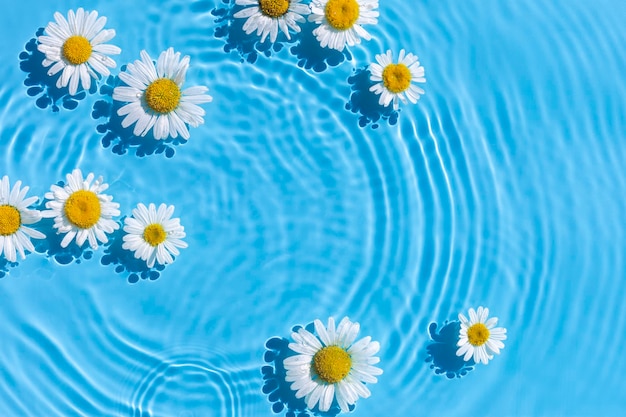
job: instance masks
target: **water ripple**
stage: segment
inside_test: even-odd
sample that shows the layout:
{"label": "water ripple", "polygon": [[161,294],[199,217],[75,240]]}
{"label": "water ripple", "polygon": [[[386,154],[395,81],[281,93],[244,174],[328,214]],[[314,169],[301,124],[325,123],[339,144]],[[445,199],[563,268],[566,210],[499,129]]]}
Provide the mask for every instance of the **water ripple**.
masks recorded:
{"label": "water ripple", "polygon": [[[242,415],[242,401],[237,373],[230,369],[223,369],[212,364],[205,358],[208,352],[200,350],[185,351],[185,349],[177,349],[176,352],[168,352],[157,358],[153,358],[154,366],[142,377],[133,390],[128,410],[120,411],[125,415],[140,416],[144,417],[151,416],[171,416],[190,417],[211,414],[225,417]],[[222,363],[223,359],[218,360]]]}
{"label": "water ripple", "polygon": [[[231,0],[109,2],[98,4],[123,51],[110,81],[145,48],[153,56],[171,46],[192,58],[187,83],[208,86],[214,101],[206,106],[206,124],[194,129],[187,143],[138,142],[116,129],[108,87],[68,101],[43,77],[32,39],[59,5],[34,0],[16,3],[0,17],[5,48],[0,89],[0,148],[5,175],[31,186],[31,194],[40,196],[75,167],[104,176],[124,218],[138,202],[174,204],[186,231],[189,247],[155,279],[128,286],[146,273],[120,250],[121,231],[106,248],[68,254],[49,253],[54,236],[18,264],[0,262],[3,320],[0,327],[4,347],[0,353],[0,410],[9,415],[258,416],[279,411],[263,360],[265,340],[291,324],[346,315],[361,323],[362,332],[381,342],[382,376],[372,388],[372,398],[354,408],[354,415],[412,415],[417,409],[431,415],[619,415],[623,369],[619,351],[626,329],[621,297],[626,291],[623,250],[626,177],[621,174],[626,163],[623,67],[623,3],[615,0],[538,2],[466,1],[381,1],[379,24],[367,28],[374,37],[341,53],[319,48],[307,22],[301,34],[274,47],[243,34]],[[378,106],[366,68],[377,53],[403,48],[418,55],[427,72],[426,92],[417,105],[402,106],[398,112]],[[477,364],[470,373],[453,353],[458,312],[486,305],[509,331],[505,350],[487,367]],[[269,355],[284,347],[285,339],[275,338]],[[427,358],[440,371],[459,378],[448,379],[431,370]]]}

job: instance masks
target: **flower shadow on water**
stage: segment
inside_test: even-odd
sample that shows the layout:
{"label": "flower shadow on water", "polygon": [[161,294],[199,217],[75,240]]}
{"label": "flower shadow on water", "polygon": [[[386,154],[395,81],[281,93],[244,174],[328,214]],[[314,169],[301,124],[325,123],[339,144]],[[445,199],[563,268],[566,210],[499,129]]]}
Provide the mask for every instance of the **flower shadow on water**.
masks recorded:
{"label": "flower shadow on water", "polygon": [[90,260],[94,253],[86,241],[80,248],[73,240],[66,248],[61,248],[61,242],[66,234],[58,234],[54,226],[54,220],[49,218],[44,218],[37,223],[37,229],[46,235],[46,239],[37,239],[32,241],[36,252],[47,256],[54,259],[58,263],[62,265],[67,265],[73,263],[79,264],[84,260]]}
{"label": "flower shadow on water", "polygon": [[[52,76],[48,75],[49,68],[42,65],[45,55],[37,49],[37,37],[44,34],[44,28],[42,27],[37,30],[34,38],[30,39],[25,45],[25,51],[22,51],[19,56],[21,70],[27,74],[24,84],[27,88],[27,94],[32,97],[38,97],[35,102],[38,108],[45,109],[50,107],[53,112],[58,112],[60,109],[59,105],[66,110],[73,110],[78,106],[78,102],[86,97],[86,91],[80,87],[79,92],[75,95],[70,95],[67,87],[59,88],[55,85],[63,70]],[[97,90],[97,82],[92,82],[91,86],[89,90],[89,94],[94,94]]]}
{"label": "flower shadow on water", "polygon": [[[286,358],[297,354],[288,347],[290,340],[280,337],[272,337],[265,343],[266,351],[264,355],[264,361],[270,365],[264,365],[261,369],[263,376],[264,384],[262,388],[263,393],[267,395],[269,400],[272,404],[272,411],[277,414],[286,411],[285,417],[310,417],[311,415],[325,417],[334,417],[340,413],[340,409],[335,400],[329,411],[325,412],[320,412],[317,405],[313,410],[308,410],[306,403],[304,398],[296,398],[295,393],[290,387],[291,383],[285,380],[286,372],[283,362]],[[304,328],[314,334],[314,328],[313,323],[310,323]],[[296,333],[301,326],[295,326],[292,331]],[[350,410],[354,410],[354,405],[350,405]]]}
{"label": "flower shadow on water", "polygon": [[[226,7],[216,8],[211,11],[217,25],[215,29],[215,37],[224,40],[225,44],[223,48],[225,52],[238,51],[242,62],[254,63],[258,59],[259,53],[269,57],[283,49],[284,45],[282,41],[277,41],[273,43],[266,39],[265,42],[260,42],[260,37],[254,32],[248,35],[242,30],[247,18],[235,18],[234,14],[244,8],[235,4],[234,0],[221,0]],[[286,43],[293,41],[293,35],[291,41],[287,40],[283,34],[279,32],[279,39],[284,38]]]}
{"label": "flower shadow on water", "polygon": [[471,358],[468,362],[464,361],[462,356],[456,356],[457,346],[461,325],[460,321],[446,321],[441,329],[437,332],[438,323],[431,323],[428,330],[432,341],[428,344],[427,349],[428,356],[425,361],[431,363],[430,368],[435,370],[436,375],[445,374],[447,378],[452,379],[456,377],[460,378],[464,376],[469,372],[473,370],[474,362]]}
{"label": "flower shadow on water", "polygon": [[298,41],[295,45],[291,47],[290,51],[298,60],[298,66],[305,69],[311,69],[316,72],[323,72],[329,67],[335,67],[347,60],[351,60],[352,57],[347,47],[342,51],[329,48],[322,48],[312,31],[319,25],[313,22],[307,22],[301,25],[301,31],[298,37]]}
{"label": "flower shadow on water", "polygon": [[374,129],[379,127],[379,120],[385,121],[390,125],[394,125],[398,122],[399,111],[393,110],[393,106],[383,106],[379,104],[379,96],[368,90],[375,83],[370,80],[371,74],[367,66],[356,70],[354,74],[348,78],[348,83],[350,84],[352,92],[349,100],[345,107],[348,110],[360,114],[358,123],[360,127],[364,127],[369,124]]}
{"label": "flower shadow on water", "polygon": [[[134,136],[133,131],[134,125],[124,128],[122,124],[123,117],[118,115],[117,111],[126,104],[112,99],[113,91],[115,87],[124,83],[116,76],[108,76],[106,82],[100,87],[100,94],[106,98],[94,102],[91,116],[95,119],[104,119],[105,122],[97,126],[98,133],[103,134],[101,141],[104,148],[110,148],[112,152],[118,155],[124,155],[132,148],[135,152],[136,156],[142,157],[155,154],[163,154],[168,158],[174,157],[175,151],[174,147],[187,142],[187,140],[180,137],[163,140],[155,140],[151,130],[146,136],[142,137]],[[122,66],[121,71],[125,71],[126,66]]]}
{"label": "flower shadow on water", "polygon": [[129,283],[137,283],[140,279],[153,281],[160,277],[160,272],[164,270],[166,266],[156,263],[153,268],[148,268],[146,262],[140,259],[134,258],[134,252],[127,250],[122,247],[123,243],[123,237],[126,233],[123,231],[124,217],[120,221],[120,228],[108,236],[109,240],[105,245],[105,253],[101,259],[101,265],[115,265],[115,273],[126,275]]}
{"label": "flower shadow on water", "polygon": [[7,258],[1,257],[0,260],[0,279],[4,278],[9,272],[10,268],[14,268],[14,267],[18,266],[18,262],[11,262],[6,259]]}

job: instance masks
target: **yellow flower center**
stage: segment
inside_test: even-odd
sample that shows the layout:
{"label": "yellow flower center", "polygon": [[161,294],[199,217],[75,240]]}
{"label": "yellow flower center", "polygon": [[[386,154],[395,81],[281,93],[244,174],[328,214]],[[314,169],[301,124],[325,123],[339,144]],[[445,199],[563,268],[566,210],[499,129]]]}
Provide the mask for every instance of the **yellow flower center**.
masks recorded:
{"label": "yellow flower center", "polygon": [[143,239],[151,246],[155,247],[162,243],[166,240],[166,233],[162,225],[157,223],[147,225],[144,230],[143,235]]}
{"label": "yellow flower center", "polygon": [[327,346],[318,351],[314,356],[313,361],[313,367],[315,372],[321,379],[327,383],[332,384],[336,383],[344,379],[348,374],[351,368],[352,362],[350,355],[343,349],[337,346]]}
{"label": "yellow flower center", "polygon": [[169,113],[178,107],[181,96],[181,90],[175,82],[168,78],[159,78],[150,84],[145,91],[144,96],[146,103],[150,109],[158,113],[164,114]]}
{"label": "yellow flower center", "polygon": [[383,71],[382,77],[384,85],[389,91],[396,94],[404,91],[408,89],[410,85],[412,77],[410,70],[406,65],[401,63],[397,64],[390,64],[385,67]]}
{"label": "yellow flower center", "polygon": [[330,26],[338,30],[346,30],[352,27],[359,17],[359,5],[356,0],[329,0],[325,7],[325,16]]}
{"label": "yellow flower center", "polygon": [[470,345],[471,344],[474,346],[480,346],[486,343],[490,336],[490,332],[487,328],[483,323],[477,323],[468,328],[467,334]]}
{"label": "yellow flower center", "polygon": [[92,47],[89,41],[85,37],[78,35],[73,35],[65,41],[62,47],[62,55],[68,62],[74,65],[79,65],[88,61],[92,53]]}
{"label": "yellow flower center", "polygon": [[288,10],[289,6],[289,0],[259,0],[259,7],[262,13],[268,17],[277,18],[282,16],[286,14]]}
{"label": "yellow flower center", "polygon": [[7,236],[12,235],[17,232],[21,225],[21,216],[19,211],[14,206],[10,205],[2,205],[0,208],[0,236]]}
{"label": "yellow flower center", "polygon": [[97,196],[94,192],[86,190],[80,190],[71,194],[64,205],[64,209],[65,215],[71,224],[82,229],[88,229],[95,225],[100,218],[101,210],[101,205]]}

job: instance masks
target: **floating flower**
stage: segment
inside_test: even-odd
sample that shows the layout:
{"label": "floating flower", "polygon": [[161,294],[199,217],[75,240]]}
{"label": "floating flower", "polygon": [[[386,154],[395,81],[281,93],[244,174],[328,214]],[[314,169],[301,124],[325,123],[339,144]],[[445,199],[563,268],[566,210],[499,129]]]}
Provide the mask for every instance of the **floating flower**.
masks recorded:
{"label": "floating flower", "polygon": [[326,329],[320,320],[315,320],[314,325],[317,337],[302,327],[291,335],[295,343],[290,343],[289,348],[299,354],[285,359],[286,381],[292,382],[291,387],[296,393],[297,398],[305,397],[308,408],[313,409],[318,403],[320,412],[328,411],[335,398],[342,412],[349,412],[349,405],[354,404],[359,397],[367,398],[371,395],[364,383],[377,383],[376,375],[382,374],[382,370],[371,365],[379,363],[379,358],[374,356],[380,349],[379,343],[374,341],[368,336],[354,342],[360,327],[358,323],[351,322],[347,317],[343,318],[336,330],[334,319],[330,317]]}
{"label": "floating flower", "polygon": [[78,90],[79,82],[85,90],[89,90],[92,78],[96,79],[100,76],[106,76],[110,74],[109,68],[115,68],[116,62],[107,55],[115,55],[121,52],[119,47],[105,43],[115,37],[115,29],[103,29],[107,21],[106,17],[98,17],[98,11],[86,12],[81,8],[77,8],[76,12],[69,10],[67,19],[57,11],[54,16],[56,22],[50,22],[45,29],[46,34],[38,37],[38,50],[46,55],[42,63],[45,68],[52,65],[47,74],[52,76],[63,70],[56,84],[57,88],[69,86],[69,93],[74,96]]}
{"label": "floating flower", "polygon": [[350,46],[360,43],[360,37],[370,41],[371,35],[361,26],[365,24],[376,24],[379,13],[376,9],[378,8],[378,0],[313,0],[310,4],[311,14],[308,19],[320,25],[313,32],[322,47],[327,47],[341,51],[344,49],[346,43]]}
{"label": "floating flower", "polygon": [[414,105],[425,91],[411,82],[418,82],[423,83],[426,81],[424,77],[425,72],[424,68],[420,64],[417,56],[410,53],[405,56],[405,50],[401,49],[397,63],[393,64],[392,57],[392,53],[389,49],[386,54],[375,55],[377,63],[371,63],[369,68],[371,73],[370,79],[378,83],[370,87],[370,91],[380,95],[379,102],[380,105],[387,106],[393,101],[393,106],[394,110],[398,110],[398,101],[407,102],[407,97]]}
{"label": "floating flower", "polygon": [[140,203],[132,212],[133,217],[126,217],[123,230],[127,233],[123,238],[123,248],[134,252],[135,258],[145,260],[149,268],[153,267],[156,262],[163,265],[172,263],[174,260],[171,255],[179,256],[178,248],[186,248],[187,244],[182,240],[186,235],[179,218],[171,218],[175,206],[162,204],[157,208],[152,203],[147,207]]}
{"label": "floating flower", "polygon": [[64,187],[52,185],[51,191],[45,194],[47,210],[42,212],[43,217],[54,217],[54,227],[58,233],[66,234],[61,243],[61,247],[66,248],[75,237],[78,246],[82,246],[87,239],[91,247],[97,249],[98,241],[104,243],[108,241],[107,235],[120,227],[111,217],[120,215],[119,204],[113,202],[110,195],[102,194],[108,187],[101,177],[94,181],[94,174],[90,172],[84,180],[80,169],[76,169],[66,176],[66,183]]}
{"label": "floating flower", "polygon": [[499,354],[504,345],[502,341],[506,339],[506,329],[500,327],[495,329],[498,319],[494,317],[487,320],[489,310],[480,306],[476,311],[472,308],[469,309],[469,320],[461,313],[458,317],[461,322],[460,339],[457,344],[459,347],[456,353],[457,356],[464,356],[463,360],[467,361],[473,357],[474,362],[487,364],[489,360],[493,359],[493,354]]}
{"label": "floating flower", "polygon": [[24,225],[36,224],[41,218],[39,210],[27,209],[39,199],[36,196],[25,198],[29,188],[28,186],[21,188],[21,181],[17,181],[11,190],[8,176],[4,176],[0,182],[0,255],[4,254],[5,258],[11,262],[16,262],[16,251],[20,253],[21,258],[25,259],[25,249],[33,253],[34,247],[29,238],[41,239],[45,238],[45,234]]}
{"label": "floating flower", "polygon": [[306,20],[301,16],[309,14],[310,10],[308,6],[301,3],[301,0],[236,0],[236,5],[249,6],[234,14],[234,18],[248,18],[243,26],[243,30],[248,34],[257,31],[257,35],[261,35],[261,42],[264,42],[268,34],[272,43],[276,41],[279,28],[290,40],[289,27],[296,32],[300,32],[300,28],[297,23],[302,23]]}
{"label": "floating flower", "polygon": [[118,115],[126,116],[122,121],[122,127],[128,127],[136,122],[133,132],[135,136],[145,136],[152,128],[154,137],[158,140],[170,137],[175,138],[180,134],[185,140],[190,137],[186,124],[196,127],[203,123],[204,110],[196,105],[212,101],[212,97],[205,94],[209,89],[201,85],[182,90],[190,59],[188,55],[180,59],[180,52],[175,53],[172,47],[161,53],[155,65],[145,50],[141,51],[141,61],[137,60],[132,64],[128,64],[126,72],[121,72],[118,77],[129,86],[115,87],[112,99],[124,102],[130,102],[118,110]]}

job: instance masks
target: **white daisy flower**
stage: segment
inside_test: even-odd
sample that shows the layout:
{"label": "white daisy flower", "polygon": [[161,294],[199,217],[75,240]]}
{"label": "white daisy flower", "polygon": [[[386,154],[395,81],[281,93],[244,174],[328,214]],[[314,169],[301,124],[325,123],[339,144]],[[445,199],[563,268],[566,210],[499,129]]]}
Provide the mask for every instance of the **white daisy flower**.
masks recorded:
{"label": "white daisy flower", "polygon": [[379,13],[376,9],[378,8],[378,0],[312,0],[310,4],[311,14],[308,19],[320,25],[313,32],[322,47],[327,47],[341,51],[343,50],[346,44],[352,46],[361,42],[361,37],[370,41],[371,35],[361,26],[367,24],[377,24]]}
{"label": "white daisy flower", "polygon": [[106,235],[118,229],[120,225],[111,218],[120,215],[119,204],[112,202],[112,196],[101,193],[109,187],[100,177],[94,181],[94,174],[90,172],[84,180],[80,169],[76,169],[66,176],[66,184],[62,187],[55,185],[51,185],[51,191],[45,194],[45,198],[51,201],[46,202],[47,210],[41,212],[43,217],[54,218],[54,227],[58,233],[66,234],[61,243],[61,247],[66,248],[75,237],[77,246],[82,246],[87,239],[92,249],[97,249],[98,242],[105,243],[109,240]]}
{"label": "white daisy flower", "polygon": [[27,208],[39,200],[36,196],[25,198],[29,188],[28,186],[21,188],[21,181],[17,181],[11,190],[8,176],[5,175],[0,182],[0,256],[4,253],[5,258],[11,262],[16,262],[16,251],[20,253],[21,258],[25,260],[25,250],[32,252],[35,250],[30,238],[41,239],[45,238],[45,234],[24,225],[36,224],[41,218],[40,211]]}
{"label": "white daisy flower", "polygon": [[180,134],[185,140],[190,137],[186,124],[196,127],[204,123],[203,117],[206,111],[196,105],[212,101],[212,97],[207,94],[208,88],[201,86],[195,86],[182,90],[189,64],[190,59],[188,55],[181,59],[179,51],[175,53],[172,47],[161,53],[155,65],[145,50],[140,53],[142,59],[127,65],[127,71],[119,73],[119,78],[129,86],[115,87],[112,99],[129,103],[118,109],[118,115],[126,116],[122,121],[122,127],[128,127],[136,122],[133,132],[134,136],[145,136],[152,128],[154,137],[158,140],[170,137],[175,138]]}
{"label": "white daisy flower", "polygon": [[162,204],[157,208],[152,203],[147,207],[140,203],[132,212],[132,217],[127,217],[124,222],[125,224],[123,230],[127,233],[123,238],[123,248],[134,252],[135,258],[146,261],[148,268],[152,268],[156,262],[163,265],[169,264],[173,262],[172,254],[178,257],[179,253],[178,248],[186,248],[187,244],[182,240],[185,236],[184,227],[180,225],[180,218],[171,218],[175,206]]}
{"label": "white daisy flower", "polygon": [[405,55],[405,50],[401,49],[397,63],[393,64],[392,53],[389,49],[385,54],[380,54],[376,55],[376,59],[377,63],[371,63],[369,67],[371,74],[370,79],[378,84],[371,86],[369,90],[380,95],[379,102],[380,105],[387,106],[393,101],[393,106],[394,110],[398,109],[398,101],[407,102],[407,97],[414,105],[425,91],[411,82],[418,82],[423,83],[427,81],[424,77],[425,72],[424,68],[420,64],[417,56],[410,53]]}
{"label": "white daisy flower", "polygon": [[349,405],[354,404],[359,397],[368,398],[371,394],[365,383],[377,383],[376,375],[382,374],[382,370],[371,365],[379,363],[379,358],[374,356],[380,349],[380,345],[368,336],[354,342],[360,329],[359,324],[351,322],[347,317],[343,318],[336,330],[334,319],[330,317],[326,329],[320,320],[315,320],[314,325],[317,337],[302,327],[291,335],[295,343],[290,343],[289,348],[299,354],[287,358],[283,361],[286,371],[286,381],[290,382],[297,398],[304,397],[308,408],[313,409],[318,403],[320,412],[328,411],[335,398],[342,412],[349,412]]}
{"label": "white daisy flower", "polygon": [[495,327],[498,321],[495,317],[488,319],[489,310],[480,306],[476,311],[472,308],[469,309],[469,320],[461,313],[458,317],[461,322],[460,339],[457,344],[459,347],[456,353],[457,356],[463,356],[464,361],[468,361],[471,357],[476,364],[480,362],[487,364],[489,360],[493,359],[493,354],[499,354],[504,345],[502,341],[507,339],[505,328]]}
{"label": "white daisy flower", "polygon": [[106,76],[110,74],[109,68],[115,68],[116,62],[107,55],[115,55],[121,52],[119,47],[105,43],[115,37],[115,29],[103,29],[107,21],[107,17],[98,17],[98,11],[86,12],[80,7],[76,11],[70,10],[66,19],[59,11],[54,14],[55,22],[49,22],[45,29],[46,34],[38,37],[38,50],[46,55],[42,63],[45,68],[52,65],[47,74],[52,76],[63,70],[56,84],[57,88],[69,86],[69,93],[73,96],[78,90],[79,82],[85,90],[89,90],[92,78],[96,79],[100,76]]}
{"label": "white daisy flower", "polygon": [[302,23],[306,20],[301,16],[310,14],[309,5],[302,4],[300,0],[236,0],[236,5],[246,6],[250,6],[234,14],[234,18],[248,18],[242,28],[248,35],[256,30],[257,34],[261,36],[261,42],[264,42],[268,34],[272,43],[276,41],[279,28],[290,40],[289,27],[298,33],[301,30],[297,23]]}

